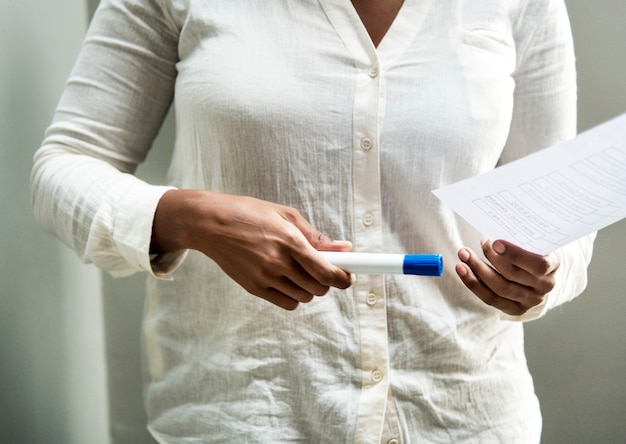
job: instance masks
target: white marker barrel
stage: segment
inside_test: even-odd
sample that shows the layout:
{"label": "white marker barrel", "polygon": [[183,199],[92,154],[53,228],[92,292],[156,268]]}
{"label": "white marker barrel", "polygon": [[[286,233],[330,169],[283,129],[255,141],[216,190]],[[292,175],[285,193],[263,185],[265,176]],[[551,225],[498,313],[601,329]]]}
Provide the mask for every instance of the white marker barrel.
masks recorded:
{"label": "white marker barrel", "polygon": [[323,251],[322,254],[330,262],[348,272],[358,274],[406,274],[430,276],[441,276],[443,272],[443,260],[441,256],[437,254],[411,254],[407,255],[397,254],[369,253],[343,252],[331,252]]}

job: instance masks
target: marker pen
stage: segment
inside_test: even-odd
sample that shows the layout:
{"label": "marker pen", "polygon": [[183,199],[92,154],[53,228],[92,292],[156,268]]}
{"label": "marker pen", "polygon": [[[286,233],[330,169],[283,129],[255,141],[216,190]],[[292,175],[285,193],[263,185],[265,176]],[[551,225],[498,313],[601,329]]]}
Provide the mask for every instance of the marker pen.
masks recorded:
{"label": "marker pen", "polygon": [[441,276],[443,272],[443,260],[441,255],[435,254],[408,254],[410,255],[396,254],[363,253],[349,252],[333,252],[323,251],[321,252],[328,261],[350,273],[363,274],[407,274],[429,276]]}

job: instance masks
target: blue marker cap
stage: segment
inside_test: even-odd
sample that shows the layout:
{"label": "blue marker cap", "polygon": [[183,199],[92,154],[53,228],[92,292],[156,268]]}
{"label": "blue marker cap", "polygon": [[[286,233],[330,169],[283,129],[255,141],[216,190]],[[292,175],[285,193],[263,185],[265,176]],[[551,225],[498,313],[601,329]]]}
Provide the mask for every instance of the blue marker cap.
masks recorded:
{"label": "blue marker cap", "polygon": [[441,255],[435,254],[408,254],[410,255],[405,255],[403,265],[403,273],[406,274],[430,276],[441,276],[443,272],[443,259]]}

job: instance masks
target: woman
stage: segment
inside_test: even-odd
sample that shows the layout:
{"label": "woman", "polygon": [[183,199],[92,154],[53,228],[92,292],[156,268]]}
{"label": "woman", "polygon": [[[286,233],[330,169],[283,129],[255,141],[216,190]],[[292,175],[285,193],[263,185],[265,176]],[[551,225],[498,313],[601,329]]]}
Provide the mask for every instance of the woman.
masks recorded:
{"label": "woman", "polygon": [[[146,405],[151,433],[160,442],[425,442],[539,442],[541,415],[524,355],[522,323],[578,295],[584,288],[593,239],[588,237],[547,256],[536,256],[506,242],[484,240],[429,192],[575,135],[576,95],[573,48],[563,0],[388,1],[340,0],[270,1],[102,0],[33,169],[33,202],[38,221],[74,248],[82,258],[117,276],[145,270],[150,275],[145,315]],[[450,266],[442,278],[348,274],[327,262],[316,250],[441,253]],[[177,137],[167,186],[148,185],[131,175],[148,150],[173,99],[175,105]],[[485,260],[469,246],[480,248]]]}

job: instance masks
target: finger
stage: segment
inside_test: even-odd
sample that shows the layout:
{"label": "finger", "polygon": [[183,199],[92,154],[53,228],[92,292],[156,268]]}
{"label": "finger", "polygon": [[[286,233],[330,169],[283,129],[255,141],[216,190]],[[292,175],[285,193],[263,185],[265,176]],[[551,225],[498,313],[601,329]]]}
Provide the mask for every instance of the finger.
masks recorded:
{"label": "finger", "polygon": [[315,295],[309,292],[296,284],[288,278],[283,276],[273,281],[270,287],[292,299],[299,302],[306,303],[310,302],[314,297]]}
{"label": "finger", "polygon": [[352,251],[352,242],[345,240],[334,240],[314,229],[314,231],[307,234],[306,236],[309,241],[313,247],[317,250],[324,251]]}
{"label": "finger", "polygon": [[540,277],[534,275],[515,264],[506,255],[500,254],[495,250],[491,241],[481,241],[481,245],[484,256],[499,273],[508,280],[525,286],[534,287],[538,285]]}
{"label": "finger", "polygon": [[[302,269],[305,274],[313,278],[319,284],[330,287],[334,287],[342,289],[348,288],[353,283],[353,278],[351,274],[332,264],[327,260],[306,240],[300,244],[299,248],[295,248],[292,253],[292,257],[295,261]],[[301,283],[306,287],[308,289],[308,284]]]}
{"label": "finger", "polygon": [[[325,249],[329,251],[349,251],[353,245],[347,241],[335,241],[322,234],[313,227],[294,209],[285,206],[282,216],[291,224],[287,224],[293,229],[285,228],[285,234],[292,249],[291,256],[302,268],[306,273],[314,278],[319,284],[344,289],[349,287],[352,283],[352,276],[343,270],[331,264],[320,255],[317,249]],[[286,275],[292,277],[291,273]]]}
{"label": "finger", "polygon": [[255,295],[277,306],[286,310],[291,311],[295,310],[299,305],[299,301],[296,300],[286,295],[280,291],[276,289],[272,288],[267,288],[257,292],[256,291]]}
{"label": "finger", "polygon": [[[282,250],[278,249],[267,253],[262,264],[259,268],[255,278],[250,281],[262,283],[262,288],[273,288],[299,302],[308,302],[316,295],[323,295],[327,293],[329,287],[320,283],[312,276],[301,267],[299,263],[289,256],[292,252],[287,250]],[[294,235],[298,236],[299,232],[294,228]],[[250,279],[254,276],[249,275]]]}
{"label": "finger", "polygon": [[519,302],[505,298],[499,296],[495,293],[481,281],[467,264],[463,263],[456,264],[456,270],[457,274],[467,288],[486,304],[491,306],[507,314],[518,316],[526,312],[528,310],[523,308]]}
{"label": "finger", "polygon": [[[311,300],[313,296],[302,292],[302,288],[293,292],[288,284],[279,284],[284,278],[273,274],[269,274],[261,270],[257,270],[246,274],[244,278],[234,273],[232,268],[228,267],[222,269],[250,294],[263,299],[286,310],[292,310],[296,309],[300,302],[307,302]],[[273,286],[280,287],[282,291],[273,287]]]}
{"label": "finger", "polygon": [[464,262],[457,267],[457,272],[466,286],[487,304],[495,307],[509,314],[521,314],[530,308],[543,302],[544,294],[530,287],[508,280],[496,270],[484,262],[470,249],[464,248],[459,251],[459,258]]}
{"label": "finger", "polygon": [[307,240],[316,250],[327,251],[350,251],[352,248],[352,244],[350,241],[342,240],[334,240],[319,231],[313,226],[295,210],[291,211],[286,218],[297,227]]}
{"label": "finger", "polygon": [[353,282],[353,276],[349,273],[334,265],[327,260],[316,250],[312,248],[305,251],[294,252],[294,259],[300,264],[304,271],[317,281],[320,284],[330,287],[335,287],[341,289],[347,289]]}
{"label": "finger", "polygon": [[494,242],[486,241],[481,242],[484,255],[498,271],[502,275],[509,280],[534,288],[539,293],[549,293],[554,287],[555,283],[554,274],[560,265],[560,261],[557,255],[553,253],[545,256],[529,252],[513,244],[500,240]]}
{"label": "finger", "polygon": [[321,283],[302,268],[302,266],[293,259],[293,267],[290,272],[286,277],[291,280],[291,282],[311,294],[317,296],[323,296],[329,291],[330,287]]}
{"label": "finger", "polygon": [[546,255],[540,255],[526,250],[509,242],[501,240],[497,240],[493,243],[487,242],[488,247],[492,251],[494,256],[504,257],[516,266],[535,276],[546,276],[555,272],[560,265],[559,256],[553,253]]}

